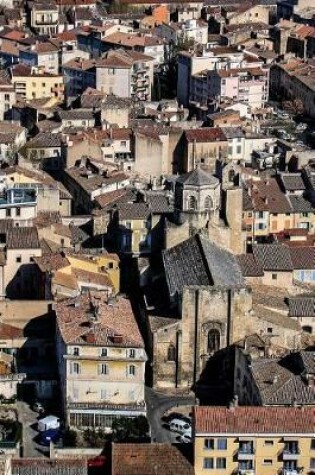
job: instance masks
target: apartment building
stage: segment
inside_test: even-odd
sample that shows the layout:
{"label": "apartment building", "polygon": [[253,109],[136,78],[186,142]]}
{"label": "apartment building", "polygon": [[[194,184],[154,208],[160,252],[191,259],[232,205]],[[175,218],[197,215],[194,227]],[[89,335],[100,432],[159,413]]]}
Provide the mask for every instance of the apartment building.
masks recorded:
{"label": "apartment building", "polygon": [[16,97],[15,90],[13,84],[5,79],[0,81],[0,121],[5,120],[12,120],[12,108],[16,101]]}
{"label": "apartment building", "polygon": [[0,192],[0,219],[4,219],[11,218],[16,225],[29,226],[37,214],[37,203],[36,188],[22,188],[16,185],[11,188],[2,188]]}
{"label": "apartment building", "polygon": [[247,67],[258,68],[263,65],[256,55],[249,55],[241,49],[234,46],[218,46],[203,51],[202,53],[188,52],[184,51],[178,54],[178,69],[177,94],[178,102],[186,107],[189,105],[189,100],[192,89],[192,77],[202,73],[207,75],[207,71],[222,70],[220,69],[227,70],[238,68],[238,69]]}
{"label": "apartment building", "polygon": [[64,100],[64,83],[63,76],[58,74],[51,74],[37,68],[22,64],[19,64],[12,67],[11,70],[12,83],[14,87],[17,98],[24,98],[28,100],[54,97],[61,102]]}
{"label": "apartment building", "polygon": [[126,51],[121,50],[117,51],[111,51],[107,53],[106,58],[97,61],[96,66],[96,88],[106,94],[113,94],[119,97],[127,98],[131,98],[138,101],[143,100],[151,100],[151,91],[153,84],[153,58],[134,51]]}
{"label": "apartment building", "polygon": [[260,407],[248,406],[238,407],[232,404],[230,408],[222,407],[196,407],[194,412],[195,458],[195,474],[219,473],[225,475],[236,473],[240,475],[296,475],[302,472],[313,473],[315,468],[315,447],[314,408],[300,407]]}
{"label": "apartment building", "polygon": [[85,59],[78,57],[65,63],[62,68],[64,78],[65,88],[65,95],[68,102],[73,100],[80,96],[87,88],[96,88],[96,79],[95,60]]}
{"label": "apartment building", "polygon": [[259,108],[263,107],[269,96],[269,88],[268,71],[261,68],[248,68],[219,69],[219,70],[201,72],[191,77],[191,102],[197,103],[201,105],[206,105],[213,100],[217,100],[221,97],[232,99],[250,104],[254,108]]}
{"label": "apartment building", "polygon": [[95,292],[91,291],[73,299],[68,299],[56,304],[55,308],[57,321],[56,340],[57,361],[61,384],[61,391],[67,423],[72,427],[88,428],[93,427],[111,427],[112,422],[115,418],[145,415],[146,411],[144,399],[144,375],[146,356],[143,341],[133,314],[130,302],[123,297],[109,298],[106,292]]}
{"label": "apartment building", "polygon": [[58,6],[52,2],[33,2],[30,11],[30,27],[34,30],[36,34],[43,35],[48,35],[50,36],[57,33],[58,29],[59,11]]}
{"label": "apartment building", "polygon": [[57,45],[50,41],[42,42],[37,41],[29,46],[24,46],[19,49],[19,62],[31,66],[36,66],[46,72],[57,75],[59,72],[59,49]]}
{"label": "apartment building", "polygon": [[270,88],[275,96],[284,97],[290,99],[300,100],[302,103],[306,114],[313,118],[315,117],[315,67],[311,60],[306,62],[299,59],[294,58],[282,64],[275,65],[271,68],[270,77]]}
{"label": "apartment building", "polygon": [[105,37],[102,42],[103,44],[103,51],[107,51],[111,49],[118,49],[123,48],[130,51],[133,50],[153,58],[154,66],[161,66],[165,61],[165,50],[169,47],[165,40],[154,35],[137,33],[139,34],[133,34],[121,32],[117,32]]}

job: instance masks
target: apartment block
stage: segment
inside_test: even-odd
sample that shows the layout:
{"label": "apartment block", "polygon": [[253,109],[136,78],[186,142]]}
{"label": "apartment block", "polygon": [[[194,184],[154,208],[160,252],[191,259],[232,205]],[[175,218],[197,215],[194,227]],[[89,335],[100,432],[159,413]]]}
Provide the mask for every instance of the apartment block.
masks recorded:
{"label": "apartment block", "polygon": [[206,105],[210,102],[221,98],[228,98],[250,104],[252,107],[261,108],[269,98],[269,83],[267,70],[260,68],[251,68],[241,68],[225,69],[210,71],[204,71],[191,77],[191,102],[197,103],[202,105]]}
{"label": "apartment block", "polygon": [[195,456],[195,475],[201,475],[211,473],[219,473],[223,475],[273,475],[277,474],[286,475],[296,475],[301,472],[314,473],[315,467],[315,447],[314,408],[300,407],[262,407],[246,406],[238,407],[232,404],[231,407],[196,407],[194,412]]}
{"label": "apartment block", "polygon": [[12,67],[11,70],[12,83],[15,89],[16,95],[19,98],[24,98],[28,100],[45,98],[54,97],[61,102],[64,98],[64,80],[62,75],[51,74],[43,71],[37,68],[22,64],[19,64]]}
{"label": "apartment block", "polygon": [[30,11],[30,25],[33,30],[38,34],[43,35],[51,35],[56,34],[58,30],[59,10],[57,5],[51,2],[34,2]]}
{"label": "apartment block", "polygon": [[144,100],[151,100],[151,91],[153,83],[153,58],[134,51],[110,51],[107,55],[105,59],[99,60],[96,64],[96,88],[106,94],[113,94],[119,97],[136,99],[137,101]]}
{"label": "apartment block", "polygon": [[73,299],[67,299],[57,304],[55,308],[57,320],[56,347],[64,410],[68,424],[72,427],[111,427],[112,421],[116,418],[123,417],[135,417],[146,413],[144,398],[144,373],[146,358],[143,341],[133,314],[130,302],[123,297],[109,298],[106,292],[91,291]]}

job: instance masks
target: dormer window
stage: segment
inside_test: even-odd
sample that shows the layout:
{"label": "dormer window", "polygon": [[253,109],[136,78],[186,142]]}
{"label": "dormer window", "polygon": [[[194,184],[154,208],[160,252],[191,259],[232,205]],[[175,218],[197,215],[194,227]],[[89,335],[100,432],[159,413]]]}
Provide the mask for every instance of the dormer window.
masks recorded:
{"label": "dormer window", "polygon": [[79,353],[79,348],[78,347],[74,347],[73,350],[73,355],[75,356],[79,356],[80,352]]}

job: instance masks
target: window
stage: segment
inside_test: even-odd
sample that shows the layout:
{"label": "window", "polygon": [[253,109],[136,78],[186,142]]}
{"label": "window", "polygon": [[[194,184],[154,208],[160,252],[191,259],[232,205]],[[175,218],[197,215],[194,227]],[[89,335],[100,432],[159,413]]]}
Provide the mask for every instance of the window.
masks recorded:
{"label": "window", "polygon": [[6,210],[6,217],[11,217],[11,210],[12,209],[8,208]]}
{"label": "window", "polygon": [[197,204],[196,198],[194,196],[190,196],[188,199],[188,209],[192,210],[196,210]]}
{"label": "window", "polygon": [[272,280],[277,280],[277,274],[273,273],[272,276]]}
{"label": "window", "polygon": [[308,217],[308,213],[306,212],[301,213],[302,215],[302,217]]}
{"label": "window", "polygon": [[315,450],[315,439],[312,439],[311,442],[311,450]]}
{"label": "window", "polygon": [[273,328],[272,327],[268,327],[267,329],[267,333],[270,334],[274,333],[273,332]]}
{"label": "window", "polygon": [[21,255],[20,255],[16,257],[16,263],[21,263],[22,259]]}
{"label": "window", "polygon": [[213,202],[211,197],[209,196],[208,195],[205,199],[205,209],[207,209],[208,210],[213,208]]}
{"label": "window", "polygon": [[272,465],[272,459],[264,459],[263,462],[264,465]]}
{"label": "window", "polygon": [[206,457],[208,458],[204,458],[203,463],[203,468],[206,469],[213,469],[214,467],[214,459],[212,458]]}
{"label": "window", "polygon": [[220,457],[218,459],[217,457],[216,464],[216,468],[219,469],[226,469],[226,458]]}
{"label": "window", "polygon": [[265,440],[264,443],[265,446],[273,446],[274,445],[274,441],[272,440]]}
{"label": "window", "polygon": [[16,216],[20,216],[21,214],[21,208],[17,207],[16,210]]}
{"label": "window", "polygon": [[5,101],[10,101],[10,95],[9,94],[5,94]]}
{"label": "window", "polygon": [[208,333],[208,353],[212,353],[218,351],[220,348],[220,333],[218,329],[210,329]]}
{"label": "window", "polygon": [[103,363],[104,364],[100,364],[99,367],[99,374],[106,375],[108,374],[108,365]]}
{"label": "window", "polygon": [[228,180],[229,182],[233,182],[235,177],[235,172],[232,168],[230,171],[229,169],[228,176]]}
{"label": "window", "polygon": [[101,389],[101,400],[106,400],[107,396],[107,392],[106,389]]}
{"label": "window", "polygon": [[214,439],[205,439],[204,442],[204,448],[208,450],[213,450],[214,448]]}
{"label": "window", "polygon": [[114,265],[113,266],[113,262],[109,262],[108,265],[108,269],[113,269]]}
{"label": "window", "polygon": [[241,153],[242,149],[241,145],[238,145],[236,149],[236,153],[239,154]]}
{"label": "window", "polygon": [[132,376],[135,376],[136,369],[135,365],[129,365],[128,374]]}
{"label": "window", "polygon": [[122,147],[126,147],[127,143],[126,141],[121,141],[120,144]]}
{"label": "window", "polygon": [[80,374],[81,371],[80,364],[75,362],[73,364],[72,362],[71,369],[71,374]]}
{"label": "window", "polygon": [[64,242],[64,238],[61,238],[60,241],[61,246],[64,246],[65,240]]}
{"label": "window", "polygon": [[135,358],[135,354],[136,355],[135,349],[130,349],[129,352],[129,357],[131,358]]}
{"label": "window", "polygon": [[220,450],[226,450],[227,448],[227,439],[225,438],[219,438],[217,441],[217,449]]}
{"label": "window", "polygon": [[107,352],[107,348],[101,348],[101,350],[100,354],[102,357],[106,357],[108,353]]}
{"label": "window", "polygon": [[73,350],[73,355],[75,356],[79,356],[79,348],[77,347],[76,346]]}
{"label": "window", "polygon": [[258,218],[261,219],[264,217],[264,212],[263,211],[259,211],[258,214]]}
{"label": "window", "polygon": [[29,260],[29,262],[34,262],[34,256],[31,256]]}
{"label": "window", "polygon": [[176,349],[174,345],[172,344],[170,344],[168,348],[167,356],[167,360],[172,362],[176,361]]}
{"label": "window", "polygon": [[131,229],[131,222],[130,221],[126,221],[125,223],[125,227],[128,229]]}
{"label": "window", "polygon": [[315,469],[315,458],[311,458],[310,461],[310,469]]}
{"label": "window", "polygon": [[233,151],[233,147],[231,146],[229,146],[228,149],[228,155],[232,155]]}

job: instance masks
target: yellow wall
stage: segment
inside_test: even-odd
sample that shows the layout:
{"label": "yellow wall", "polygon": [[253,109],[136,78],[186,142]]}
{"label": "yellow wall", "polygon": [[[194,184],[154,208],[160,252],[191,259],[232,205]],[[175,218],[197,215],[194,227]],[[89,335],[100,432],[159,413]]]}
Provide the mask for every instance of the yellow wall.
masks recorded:
{"label": "yellow wall", "polygon": [[25,77],[14,76],[12,80],[13,84],[18,83],[25,83],[25,96],[27,100],[53,97],[57,97],[62,101],[64,97],[64,89],[63,76],[50,76],[34,75]]}
{"label": "yellow wall", "polygon": [[[204,449],[204,443],[205,437],[196,437],[195,442],[195,475],[211,473],[226,475],[230,474],[238,467],[237,456],[237,451],[239,447],[239,440],[238,435],[227,437],[227,450],[216,450],[218,437],[209,435],[207,438],[215,439],[214,450]],[[282,453],[285,443],[282,435],[278,435],[275,437],[269,437],[262,435],[259,437],[248,437],[248,440],[254,440],[254,454],[252,459],[254,464],[254,471],[255,475],[273,475],[277,474],[279,470],[283,468]],[[315,457],[315,450],[311,450],[311,438],[306,436],[304,437],[296,437],[292,436],[290,440],[298,440],[298,444],[300,451],[297,460],[297,467],[303,467],[306,474],[310,469],[310,459]],[[203,460],[207,457],[212,457],[215,459],[219,457],[226,457],[227,461],[226,469],[203,469]],[[272,465],[265,464],[263,460],[272,460]],[[265,440],[273,441],[273,445],[266,445]],[[246,438],[242,436],[243,441]]]}
{"label": "yellow wall", "polygon": [[[117,256],[109,256],[104,255],[94,258],[89,261],[70,256],[66,256],[70,263],[70,266],[62,270],[63,272],[71,274],[71,267],[73,267],[84,270],[90,272],[103,274],[106,273],[112,282],[114,286],[115,291],[118,292],[120,284],[120,276],[119,261]],[[102,266],[106,268],[106,272],[101,270]],[[110,269],[109,267],[110,262],[114,268]]]}

